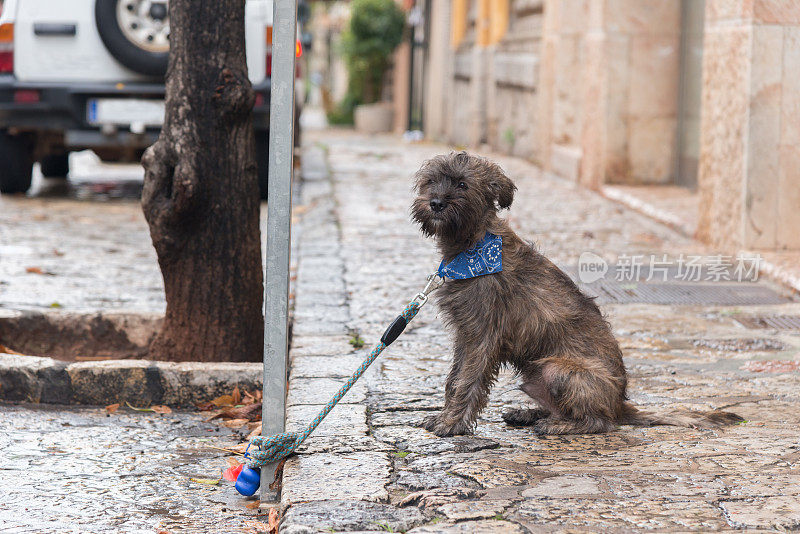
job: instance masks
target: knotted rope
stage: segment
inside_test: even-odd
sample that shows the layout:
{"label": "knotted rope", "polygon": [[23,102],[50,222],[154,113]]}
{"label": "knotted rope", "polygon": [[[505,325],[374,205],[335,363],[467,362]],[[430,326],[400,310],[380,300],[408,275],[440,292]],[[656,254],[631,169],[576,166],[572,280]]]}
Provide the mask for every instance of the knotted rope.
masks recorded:
{"label": "knotted rope", "polygon": [[[281,460],[296,451],[316,428],[386,347],[398,337],[405,327],[417,314],[420,308],[426,303],[428,294],[442,284],[443,280],[438,274],[428,276],[428,283],[423,291],[417,295],[405,308],[383,335],[380,342],[371,352],[358,368],[308,426],[300,432],[287,432],[270,436],[260,436],[252,439],[245,454],[248,468],[257,468]],[[251,446],[257,447],[255,451],[249,451]]]}

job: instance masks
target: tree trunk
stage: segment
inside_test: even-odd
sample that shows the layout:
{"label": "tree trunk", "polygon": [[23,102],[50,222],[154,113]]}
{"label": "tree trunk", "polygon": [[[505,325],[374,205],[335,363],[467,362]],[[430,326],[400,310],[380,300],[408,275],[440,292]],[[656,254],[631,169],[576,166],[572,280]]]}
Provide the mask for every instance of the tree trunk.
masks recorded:
{"label": "tree trunk", "polygon": [[166,79],[166,118],[160,137],[143,155],[145,174],[142,203],[165,284],[167,307],[163,328],[150,347],[150,358],[173,361],[261,361],[263,344],[262,295],[262,271],[259,226],[259,201],[251,111],[255,97],[247,76],[244,35],[244,0],[173,0],[169,1],[170,31],[169,67]]}

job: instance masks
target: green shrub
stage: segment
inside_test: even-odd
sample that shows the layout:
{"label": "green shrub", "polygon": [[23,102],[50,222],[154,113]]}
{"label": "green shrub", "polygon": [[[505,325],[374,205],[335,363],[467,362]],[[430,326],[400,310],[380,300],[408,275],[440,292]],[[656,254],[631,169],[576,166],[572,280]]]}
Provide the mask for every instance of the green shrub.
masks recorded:
{"label": "green shrub", "polygon": [[380,99],[383,79],[393,52],[402,40],[405,24],[405,14],[394,0],[353,0],[350,6],[351,16],[348,27],[343,35],[342,50],[349,75],[348,94],[338,108],[332,113],[333,119],[352,121],[352,110],[356,105],[374,103]]}

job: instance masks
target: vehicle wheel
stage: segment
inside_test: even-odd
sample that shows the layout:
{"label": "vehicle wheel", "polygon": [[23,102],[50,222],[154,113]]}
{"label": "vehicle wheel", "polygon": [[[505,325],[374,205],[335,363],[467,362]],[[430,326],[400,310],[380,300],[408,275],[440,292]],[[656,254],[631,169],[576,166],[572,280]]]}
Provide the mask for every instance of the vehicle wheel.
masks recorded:
{"label": "vehicle wheel", "polygon": [[267,200],[268,196],[268,173],[269,151],[269,131],[257,131],[255,132],[256,148],[256,159],[258,170],[258,180],[260,196],[261,200]]}
{"label": "vehicle wheel", "polygon": [[30,148],[24,139],[10,135],[5,132],[0,132],[0,192],[5,194],[14,193],[24,193],[31,187],[33,159]]}
{"label": "vehicle wheel", "polygon": [[52,154],[43,157],[40,163],[40,168],[43,176],[50,178],[66,178],[69,171],[69,153],[63,154]]}
{"label": "vehicle wheel", "polygon": [[98,31],[103,42],[111,54],[121,63],[130,69],[143,74],[155,76],[165,76],[167,67],[169,44],[169,20],[167,0],[96,0],[95,17]]}

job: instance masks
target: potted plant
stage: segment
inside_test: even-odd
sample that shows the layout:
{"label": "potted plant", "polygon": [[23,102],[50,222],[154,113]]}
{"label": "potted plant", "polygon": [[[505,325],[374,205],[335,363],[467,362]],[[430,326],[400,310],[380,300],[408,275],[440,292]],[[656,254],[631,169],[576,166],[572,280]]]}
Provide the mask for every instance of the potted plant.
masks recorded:
{"label": "potted plant", "polygon": [[348,27],[343,36],[342,49],[349,76],[347,95],[338,112],[341,118],[347,119],[352,117],[358,130],[373,133],[391,130],[393,114],[391,103],[380,103],[384,75],[390,64],[391,55],[402,40],[405,23],[405,14],[394,0],[354,0],[351,4],[351,16]]}

